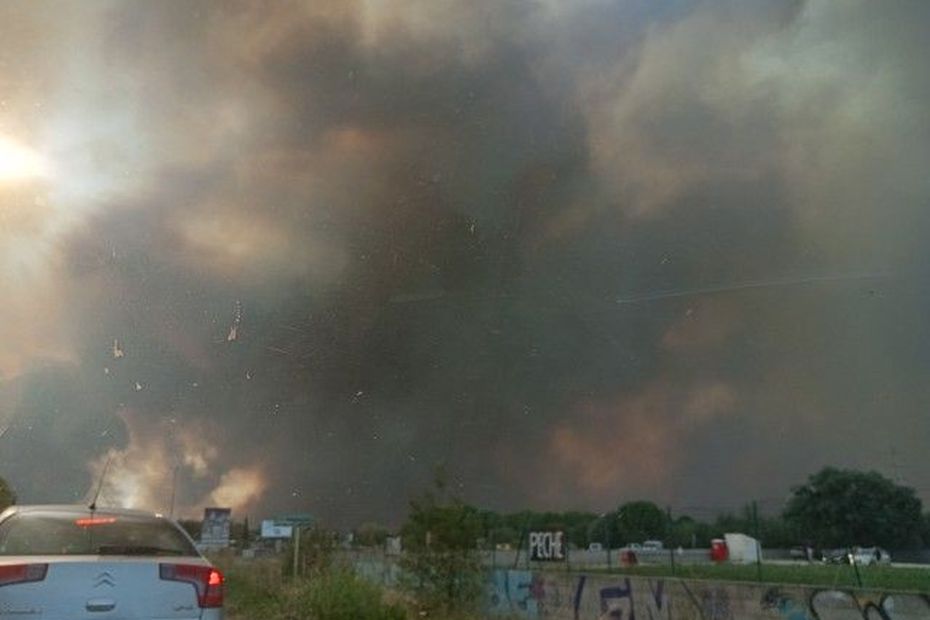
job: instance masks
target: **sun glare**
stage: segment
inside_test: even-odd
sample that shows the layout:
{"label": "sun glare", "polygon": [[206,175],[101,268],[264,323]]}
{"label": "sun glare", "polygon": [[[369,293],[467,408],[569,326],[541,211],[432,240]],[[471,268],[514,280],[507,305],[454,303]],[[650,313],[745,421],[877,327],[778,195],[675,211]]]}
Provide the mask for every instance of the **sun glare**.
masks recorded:
{"label": "sun glare", "polygon": [[47,175],[47,162],[39,153],[10,139],[0,136],[0,182],[8,182],[25,181]]}

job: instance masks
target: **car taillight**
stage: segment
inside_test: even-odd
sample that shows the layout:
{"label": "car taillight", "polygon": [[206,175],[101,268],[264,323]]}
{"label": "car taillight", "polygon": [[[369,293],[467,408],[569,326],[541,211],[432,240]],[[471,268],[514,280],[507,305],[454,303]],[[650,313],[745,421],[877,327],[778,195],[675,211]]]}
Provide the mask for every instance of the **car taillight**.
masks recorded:
{"label": "car taillight", "polygon": [[0,587],[10,585],[42,581],[45,579],[48,568],[48,564],[18,564],[14,565],[0,565]]}
{"label": "car taillight", "polygon": [[217,608],[223,606],[223,577],[220,571],[208,566],[180,564],[159,564],[160,579],[164,580],[184,582],[193,585],[196,590],[199,608]]}

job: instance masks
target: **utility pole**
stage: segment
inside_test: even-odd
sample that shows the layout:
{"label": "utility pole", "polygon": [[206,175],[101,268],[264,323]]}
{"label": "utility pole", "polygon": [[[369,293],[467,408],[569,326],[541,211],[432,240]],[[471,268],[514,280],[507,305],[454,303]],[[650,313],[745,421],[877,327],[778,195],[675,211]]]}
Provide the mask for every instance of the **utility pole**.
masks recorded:
{"label": "utility pole", "polygon": [[[605,526],[605,536],[607,559],[607,570],[610,574],[612,567],[611,549],[610,532],[610,523],[606,521]],[[608,516],[609,513],[604,516]]]}
{"label": "utility pole", "polygon": [[676,571],[674,551],[673,528],[673,523],[671,506],[666,506],[666,543],[668,546],[671,570],[673,577]]}
{"label": "utility pole", "polygon": [[863,585],[858,565],[857,559],[851,548],[847,548],[847,556],[851,565],[853,566],[858,586],[861,589]]}
{"label": "utility pole", "polygon": [[895,483],[899,484],[903,484],[903,478],[901,474],[899,464],[897,458],[897,452],[894,446],[892,444],[889,448],[890,463],[893,474]]}
{"label": "utility pole", "polygon": [[295,580],[298,578],[299,562],[301,526],[295,524],[294,529],[295,542],[294,547],[293,570],[293,576]]}
{"label": "utility pole", "polygon": [[[513,570],[517,569],[522,548],[527,537],[530,521],[530,515],[528,512],[521,532],[513,564]],[[529,553],[527,550],[527,567],[529,567]]]}
{"label": "utility pole", "polygon": [[756,545],[756,553],[757,575],[758,581],[761,583],[762,579],[761,548],[761,542],[759,538],[759,532],[758,509],[756,500],[753,500],[751,506],[752,516]]}
{"label": "utility pole", "polygon": [[172,478],[171,492],[170,499],[170,504],[169,517],[173,518],[174,511],[175,509],[176,491],[179,466],[175,465],[173,469]]}

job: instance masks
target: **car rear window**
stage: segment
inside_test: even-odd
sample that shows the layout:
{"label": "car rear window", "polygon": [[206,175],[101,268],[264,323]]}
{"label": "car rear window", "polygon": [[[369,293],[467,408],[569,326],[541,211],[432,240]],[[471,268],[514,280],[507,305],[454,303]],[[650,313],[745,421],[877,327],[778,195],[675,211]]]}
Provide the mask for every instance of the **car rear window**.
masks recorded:
{"label": "car rear window", "polygon": [[0,556],[43,555],[132,555],[187,556],[197,555],[196,550],[186,536],[168,520],[154,517],[113,515],[97,513],[93,515],[83,514],[21,513],[12,516],[0,524]]}

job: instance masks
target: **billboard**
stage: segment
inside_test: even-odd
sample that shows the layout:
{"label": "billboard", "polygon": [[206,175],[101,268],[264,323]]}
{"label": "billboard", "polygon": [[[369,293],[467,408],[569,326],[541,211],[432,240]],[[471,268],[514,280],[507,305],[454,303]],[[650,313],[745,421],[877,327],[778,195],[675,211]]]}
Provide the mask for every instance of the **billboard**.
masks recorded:
{"label": "billboard", "polygon": [[288,539],[292,537],[293,533],[293,525],[287,522],[283,522],[279,520],[263,520],[261,524],[261,537],[268,539]]}
{"label": "billboard", "polygon": [[529,533],[529,553],[531,561],[548,562],[554,562],[565,561],[564,532],[560,531],[538,531]]}
{"label": "billboard", "polygon": [[201,545],[213,547],[225,547],[229,546],[230,539],[231,517],[231,508],[225,508],[209,507],[204,509],[204,517],[201,532]]}

